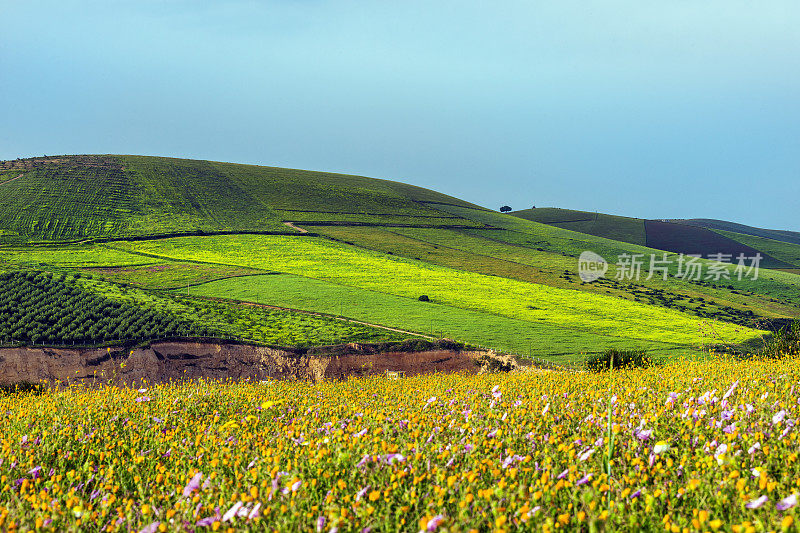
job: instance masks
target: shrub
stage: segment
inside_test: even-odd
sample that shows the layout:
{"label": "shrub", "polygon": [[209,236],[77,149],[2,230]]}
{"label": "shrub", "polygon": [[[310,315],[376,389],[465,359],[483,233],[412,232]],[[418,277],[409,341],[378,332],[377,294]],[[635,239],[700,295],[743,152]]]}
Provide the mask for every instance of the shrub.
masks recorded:
{"label": "shrub", "polygon": [[653,365],[653,361],[647,354],[646,350],[637,349],[625,350],[620,350],[612,348],[601,353],[593,355],[586,359],[585,365],[588,370],[596,372],[637,367],[648,367]]}
{"label": "shrub", "polygon": [[419,296],[418,300],[424,302],[429,302],[430,300],[428,296],[426,295],[423,295]]}
{"label": "shrub", "polygon": [[767,340],[763,348],[759,351],[758,355],[768,358],[782,358],[788,356],[800,354],[800,321],[795,320],[792,324],[782,327]]}

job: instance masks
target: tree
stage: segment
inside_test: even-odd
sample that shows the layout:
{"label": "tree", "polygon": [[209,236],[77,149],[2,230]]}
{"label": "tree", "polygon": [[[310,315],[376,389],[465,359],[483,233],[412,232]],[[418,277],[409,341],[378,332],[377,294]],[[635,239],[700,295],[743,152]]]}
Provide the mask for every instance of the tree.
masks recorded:
{"label": "tree", "polygon": [[506,205],[505,205],[500,208],[500,212],[506,213],[504,212],[509,212],[513,209],[510,206]]}

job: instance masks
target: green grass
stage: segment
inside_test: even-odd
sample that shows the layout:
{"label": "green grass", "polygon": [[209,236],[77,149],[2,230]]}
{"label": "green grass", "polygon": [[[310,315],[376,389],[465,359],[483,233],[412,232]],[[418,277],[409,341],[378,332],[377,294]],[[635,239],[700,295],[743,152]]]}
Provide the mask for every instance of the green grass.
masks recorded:
{"label": "green grass", "polygon": [[183,322],[205,330],[207,334],[235,337],[268,345],[305,347],[353,342],[382,342],[406,339],[408,335],[327,317],[231,302],[220,302],[174,294],[167,294],[122,286],[96,279],[79,278],[78,282],[82,287],[112,301],[147,310],[152,313],[171,316]]}
{"label": "green grass", "polygon": [[114,267],[120,267],[147,264],[163,264],[168,261],[138,255],[101,245],[83,244],[85,245],[55,246],[3,247],[0,251],[0,265],[5,265],[6,268],[27,268],[46,267],[69,268],[88,268],[109,266]]}
{"label": "green grass", "polygon": [[[663,251],[580,233],[493,212],[450,206],[442,208],[472,220],[507,230],[501,233],[495,230],[467,230],[467,233],[514,245],[554,252],[576,260],[582,251],[591,250],[605,257],[611,264],[608,276],[616,275],[615,263],[619,254],[644,254],[649,261],[650,254],[655,253],[660,257]],[[759,298],[753,307],[768,315],[788,317],[796,316],[800,310],[800,278],[791,273],[761,268],[758,280],[746,279],[741,280],[733,279],[716,282],[711,281],[691,282],[690,286],[701,288],[708,294],[750,306],[754,303],[751,298],[756,294]],[[667,254],[672,261],[669,275],[674,276],[677,266],[675,254]],[[689,283],[670,278],[669,283],[685,284]]]}
{"label": "green grass", "polygon": [[645,245],[646,239],[644,223],[642,219],[612,215],[590,212],[553,208],[536,208],[516,211],[510,214],[524,219],[556,226],[561,228],[634,244]]}
{"label": "green grass", "polygon": [[[618,269],[612,264],[606,278],[593,283],[581,283],[577,275],[577,259],[542,247],[551,248],[553,244],[530,238],[530,234],[507,230],[466,231],[437,228],[375,228],[353,227],[308,227],[340,241],[407,258],[417,258],[438,265],[490,275],[613,296],[679,310],[699,316],[746,324],[752,323],[754,316],[770,317],[791,316],[800,310],[795,306],[773,302],[771,296],[740,292],[725,285],[697,284],[672,277],[665,281],[656,277],[638,282],[614,280]],[[656,251],[619,243],[611,243],[618,247],[609,251],[607,239],[600,247],[598,242],[566,242],[562,239],[556,243],[558,247],[568,248],[603,250],[605,254],[615,253],[652,253]],[[796,294],[796,284],[763,280],[757,287],[763,285],[784,295]],[[538,229],[543,227],[546,232],[561,231],[539,224],[530,224]],[[629,248],[619,248],[620,244]]]}
{"label": "green grass", "polygon": [[626,348],[644,346],[656,352],[666,354],[687,354],[695,352],[689,347],[600,335],[583,331],[567,329],[469,310],[432,302],[428,303],[409,298],[287,274],[219,280],[191,288],[191,294],[195,295],[254,302],[268,302],[272,305],[349,317],[361,321],[395,327],[437,337],[446,337],[466,343],[518,354],[544,357],[560,362],[573,362],[581,359],[582,355],[608,347]]}
{"label": "green grass", "polygon": [[776,259],[800,268],[800,245],[784,242],[762,237],[721,230],[713,230],[738,242],[762,251]]}
{"label": "green grass", "polygon": [[21,161],[30,168],[5,171],[2,177],[10,179],[22,173],[23,177],[0,185],[0,243],[17,243],[25,241],[75,241],[92,237],[105,238],[207,232],[251,231],[287,233],[293,232],[281,223],[285,220],[308,220],[383,223],[444,224],[459,223],[459,219],[420,201],[444,202],[465,206],[473,205],[449,196],[406,184],[357,176],[205,161],[136,156],[107,156],[67,156]]}
{"label": "green grass", "polygon": [[[359,249],[317,238],[240,235],[238,236],[190,237],[119,244],[128,249],[173,259],[187,259],[274,270],[414,299],[424,294],[437,303],[535,323],[625,338],[682,344],[704,342],[698,333],[699,321],[684,314],[616,298],[456,270]],[[752,336],[753,332],[719,323],[718,333],[728,342],[737,342]]]}
{"label": "green grass", "polygon": [[119,283],[125,283],[148,289],[166,289],[181,288],[185,290],[188,285],[195,285],[218,279],[268,273],[263,270],[229,266],[225,265],[212,265],[200,263],[161,262],[153,264],[124,266],[112,266],[84,268],[83,272]]}

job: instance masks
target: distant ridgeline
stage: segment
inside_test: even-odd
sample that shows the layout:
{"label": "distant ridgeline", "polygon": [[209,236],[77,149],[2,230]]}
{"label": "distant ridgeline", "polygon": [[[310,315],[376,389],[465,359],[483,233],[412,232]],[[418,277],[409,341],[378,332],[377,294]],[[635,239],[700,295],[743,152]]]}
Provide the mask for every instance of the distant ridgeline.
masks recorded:
{"label": "distant ridgeline", "polygon": [[592,235],[643,246],[655,249],[687,254],[698,254],[706,258],[713,254],[728,254],[735,263],[739,253],[749,258],[761,253],[761,267],[792,270],[800,267],[800,233],[787,231],[763,229],[724,221],[704,219],[690,219],[652,220],[557,208],[536,208],[511,212],[512,215],[528,220]]}
{"label": "distant ridgeline", "polygon": [[216,162],[137,156],[92,155],[47,157],[0,162],[0,243],[56,241],[63,242],[87,239],[232,232],[297,233],[283,222],[379,225],[396,224],[424,227],[480,227],[476,223],[438,209],[437,205],[478,207],[453,197],[403,183],[348,175]]}

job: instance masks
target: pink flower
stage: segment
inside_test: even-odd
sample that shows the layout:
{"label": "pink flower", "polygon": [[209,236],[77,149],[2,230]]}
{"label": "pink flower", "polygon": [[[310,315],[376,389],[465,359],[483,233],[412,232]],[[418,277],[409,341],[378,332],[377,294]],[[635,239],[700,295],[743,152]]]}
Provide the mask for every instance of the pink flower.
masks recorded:
{"label": "pink flower", "polygon": [[759,509],[768,501],[768,497],[765,495],[760,496],[760,497],[750,501],[745,505],[746,508],[751,509]]}
{"label": "pink flower", "polygon": [[733,393],[739,383],[737,379],[732,385],[728,391],[727,391],[723,397],[723,400],[727,400]]}
{"label": "pink flower", "polygon": [[224,514],[222,518],[222,522],[227,522],[231,520],[236,516],[238,511],[243,505],[243,501],[238,501]]}
{"label": "pink flower", "polygon": [[780,424],[785,418],[786,414],[785,410],[781,410],[775,414],[772,419],[772,424],[775,425]]}
{"label": "pink flower", "polygon": [[146,526],[139,531],[139,533],[155,533],[158,529],[160,522],[156,521],[156,522],[151,523]]}
{"label": "pink flower", "polygon": [[431,518],[428,522],[426,526],[426,532],[434,532],[444,520],[446,518],[442,515],[436,515],[435,517]]}
{"label": "pink flower", "polygon": [[200,481],[204,475],[200,472],[197,472],[187,484],[183,490],[183,497],[189,497],[194,491],[199,489],[200,485]]}
{"label": "pink flower", "polygon": [[797,505],[798,501],[798,494],[793,494],[789,496],[778,502],[776,506],[777,510],[782,511],[792,508]]}
{"label": "pink flower", "polygon": [[260,512],[261,504],[260,502],[254,506],[252,510],[248,513],[247,518],[249,520],[251,520],[260,516]]}

